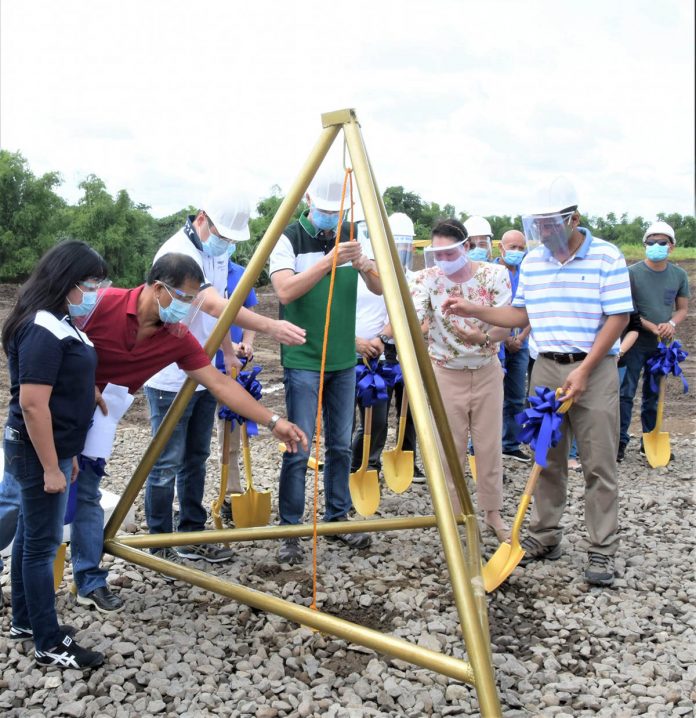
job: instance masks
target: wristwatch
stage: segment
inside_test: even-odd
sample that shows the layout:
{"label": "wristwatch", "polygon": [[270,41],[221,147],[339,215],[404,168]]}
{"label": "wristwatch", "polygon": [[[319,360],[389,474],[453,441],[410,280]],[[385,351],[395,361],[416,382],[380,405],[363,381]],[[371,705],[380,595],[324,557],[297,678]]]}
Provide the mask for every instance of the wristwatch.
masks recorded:
{"label": "wristwatch", "polygon": [[379,334],[377,338],[385,345],[389,343],[390,338],[385,334]]}
{"label": "wristwatch", "polygon": [[273,414],[271,418],[266,426],[267,427],[269,431],[274,431],[273,430],[278,422],[281,418],[278,414]]}
{"label": "wristwatch", "polygon": [[675,330],[677,326],[675,322],[671,319],[668,322]]}

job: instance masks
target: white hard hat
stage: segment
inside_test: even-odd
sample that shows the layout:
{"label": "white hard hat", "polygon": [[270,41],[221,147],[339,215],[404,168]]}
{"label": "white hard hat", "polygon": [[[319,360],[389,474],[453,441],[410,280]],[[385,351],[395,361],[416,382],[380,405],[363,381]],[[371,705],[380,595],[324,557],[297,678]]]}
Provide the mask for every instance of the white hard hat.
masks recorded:
{"label": "white hard hat", "polygon": [[492,229],[489,222],[484,217],[478,216],[471,216],[463,223],[467,233],[467,237],[484,236],[492,237],[493,235]]}
{"label": "white hard hat", "polygon": [[664,235],[670,238],[673,244],[676,244],[676,240],[674,230],[669,224],[663,221],[658,221],[651,224],[646,231],[643,237],[643,241],[644,243],[649,236],[659,234]]}
{"label": "white hard hat", "polygon": [[408,236],[412,237],[415,236],[414,223],[405,213],[397,212],[390,215],[388,219],[393,236]]}
{"label": "white hard hat", "polygon": [[[332,211],[336,212],[340,210],[344,179],[344,174],[342,171],[334,172],[324,170],[320,171],[313,180],[308,190],[311,201],[319,210]],[[343,204],[344,211],[350,209],[350,181],[346,186],[346,195]]]}
{"label": "white hard hat", "polygon": [[533,205],[527,214],[532,215],[540,215],[559,214],[566,210],[576,209],[579,203],[576,190],[573,184],[565,177],[561,177],[556,178],[548,184],[544,184],[537,190]]}
{"label": "white hard hat", "polygon": [[220,236],[239,242],[250,240],[249,221],[252,205],[249,195],[243,192],[231,191],[212,196],[206,202],[203,208],[206,214],[214,225]]}

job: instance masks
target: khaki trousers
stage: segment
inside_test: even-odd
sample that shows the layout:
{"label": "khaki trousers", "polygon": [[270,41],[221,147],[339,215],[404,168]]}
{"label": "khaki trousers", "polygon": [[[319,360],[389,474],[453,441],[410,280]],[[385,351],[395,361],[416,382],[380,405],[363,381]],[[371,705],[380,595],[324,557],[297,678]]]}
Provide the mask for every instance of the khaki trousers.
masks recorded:
{"label": "khaki trousers", "polygon": [[[477,369],[446,369],[433,364],[434,373],[442,396],[455,445],[458,449],[462,473],[466,475],[466,457],[469,431],[474,445],[477,473],[476,495],[479,509],[487,511],[499,510],[503,507],[502,462],[501,446],[502,436],[503,373],[499,360],[495,357],[486,365]],[[462,509],[454,486],[454,482],[440,446],[447,485],[455,514],[461,513]]]}
{"label": "khaki trousers", "polygon": [[[529,533],[543,545],[553,545],[561,542],[563,532],[560,523],[567,500],[568,456],[571,440],[571,434],[575,436],[585,481],[585,522],[589,538],[591,551],[613,556],[618,547],[618,491],[616,458],[619,432],[619,389],[616,357],[606,356],[591,373],[586,390],[567,412],[563,421],[563,437],[556,448],[549,449],[547,467],[542,471],[535,492]],[[562,386],[567,376],[578,364],[561,364],[539,356],[532,370],[530,395],[538,385],[555,389]]]}
{"label": "khaki trousers", "polygon": [[[236,421],[231,424],[232,431],[230,436],[228,456],[229,464],[227,488],[226,496],[229,498],[232,493],[241,493],[242,491],[240,480],[239,464],[240,444],[240,426]],[[218,457],[221,470],[223,461],[223,445],[225,421],[219,418],[217,414],[220,408],[219,403],[216,410],[216,425],[218,444]]]}

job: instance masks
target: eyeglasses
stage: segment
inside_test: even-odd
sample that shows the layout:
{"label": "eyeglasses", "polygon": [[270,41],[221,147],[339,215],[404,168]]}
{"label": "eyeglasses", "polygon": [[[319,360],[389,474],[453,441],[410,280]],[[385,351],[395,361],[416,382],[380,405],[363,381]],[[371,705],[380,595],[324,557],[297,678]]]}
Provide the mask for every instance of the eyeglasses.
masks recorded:
{"label": "eyeglasses", "polygon": [[164,282],[160,281],[160,283],[170,295],[170,297],[179,299],[185,303],[190,304],[194,302],[197,298],[199,294],[191,295],[193,294],[188,294],[176,288],[171,286]]}
{"label": "eyeglasses", "polygon": [[647,240],[644,242],[645,246],[653,246],[657,244],[657,245],[662,246],[666,246],[669,244],[669,240]]}
{"label": "eyeglasses", "polygon": [[219,234],[215,226],[206,214],[206,218],[208,225],[209,231],[217,237],[222,240],[231,244],[235,243],[235,240],[225,237]]}

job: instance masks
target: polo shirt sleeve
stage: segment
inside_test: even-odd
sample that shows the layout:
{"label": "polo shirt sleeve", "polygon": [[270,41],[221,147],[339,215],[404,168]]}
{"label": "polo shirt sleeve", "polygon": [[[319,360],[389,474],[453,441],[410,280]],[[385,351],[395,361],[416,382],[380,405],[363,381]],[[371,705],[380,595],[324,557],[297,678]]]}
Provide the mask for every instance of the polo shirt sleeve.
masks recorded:
{"label": "polo shirt sleeve", "polygon": [[270,255],[270,264],[269,275],[281,270],[291,269],[295,273],[295,266],[296,256],[289,238],[282,234]]}
{"label": "polo shirt sleeve", "polygon": [[207,355],[200,344],[190,332],[188,332],[178,340],[181,344],[180,352],[175,361],[178,367],[183,371],[194,371],[205,367],[211,364],[211,360]]}
{"label": "polo shirt sleeve", "polygon": [[31,322],[17,332],[15,341],[17,346],[18,362],[18,381],[20,385],[27,384],[37,384],[55,386],[63,359],[63,343],[48,330]]}
{"label": "polo shirt sleeve", "polygon": [[425,319],[430,319],[432,314],[432,307],[427,279],[425,271],[419,273],[409,285],[411,292],[412,300],[415,308],[419,323],[422,324]]}
{"label": "polo shirt sleeve", "polygon": [[244,302],[244,307],[248,308],[252,308],[258,304],[258,300],[256,295],[254,289],[252,288]]}
{"label": "polo shirt sleeve", "polygon": [[690,291],[687,273],[680,267],[681,278],[680,285],[676,296],[690,298]]}
{"label": "polo shirt sleeve", "polygon": [[516,293],[511,303],[513,307],[525,307],[525,297],[526,275],[523,262],[519,268],[519,278]]}
{"label": "polo shirt sleeve", "polygon": [[602,267],[600,274],[600,303],[603,315],[609,315],[629,313],[634,312],[629,274],[623,255],[618,251],[616,256]]}

